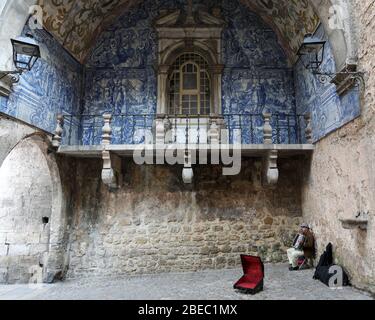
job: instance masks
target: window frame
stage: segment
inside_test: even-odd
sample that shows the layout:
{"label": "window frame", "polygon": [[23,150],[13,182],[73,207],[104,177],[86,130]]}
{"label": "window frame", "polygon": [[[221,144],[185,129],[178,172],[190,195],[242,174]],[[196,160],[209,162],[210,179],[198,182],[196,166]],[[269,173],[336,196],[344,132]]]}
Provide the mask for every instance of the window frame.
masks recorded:
{"label": "window frame", "polygon": [[[213,93],[211,75],[209,71],[209,65],[206,59],[202,55],[195,52],[185,52],[180,54],[176,57],[169,73],[167,90],[168,102],[168,112],[170,115],[207,116],[211,115],[212,109]],[[195,73],[197,77],[197,89],[184,89],[184,74],[186,74],[184,67],[191,64],[195,66],[197,71]],[[197,96],[197,102],[196,113],[191,113],[191,106],[189,103],[189,113],[184,112],[183,99],[184,96]],[[181,57],[187,56],[189,55],[193,56],[180,64],[178,70],[176,65]],[[171,89],[171,83],[178,79],[179,83],[178,90],[176,87],[176,83]],[[202,73],[205,73],[205,81],[204,88],[202,88]],[[200,63],[194,60],[194,56],[200,60],[204,63]],[[203,100],[202,99],[202,95],[208,98]],[[178,105],[174,104],[176,103],[176,98],[178,98]]]}

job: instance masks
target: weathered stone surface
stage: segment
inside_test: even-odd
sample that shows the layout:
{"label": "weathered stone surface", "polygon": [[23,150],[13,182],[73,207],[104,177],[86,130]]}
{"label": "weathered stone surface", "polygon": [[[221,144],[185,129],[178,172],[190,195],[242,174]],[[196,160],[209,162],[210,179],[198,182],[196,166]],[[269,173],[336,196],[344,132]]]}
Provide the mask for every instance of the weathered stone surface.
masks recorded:
{"label": "weathered stone surface", "polygon": [[[240,265],[239,255],[243,253],[260,254],[265,261],[286,261],[285,250],[291,244],[283,241],[284,229],[289,230],[293,234],[301,221],[301,212],[299,192],[300,184],[300,171],[296,170],[299,160],[291,160],[296,163],[291,166],[280,160],[281,175],[279,185],[275,190],[260,189],[252,179],[253,171],[260,171],[261,167],[257,165],[257,160],[245,160],[243,171],[240,176],[222,178],[220,168],[207,166],[195,168],[195,181],[192,187],[185,186],[181,180],[180,167],[156,166],[140,167],[127,160],[122,161],[125,170],[124,187],[111,193],[100,181],[101,162],[94,160],[78,161],[75,184],[80,186],[74,196],[74,213],[71,233],[69,278],[93,275],[134,274],[200,270],[205,269],[232,267]],[[289,201],[279,201],[285,197]]]}
{"label": "weathered stone surface", "polygon": [[29,269],[40,264],[43,260],[44,253],[48,251],[49,235],[49,226],[44,227],[42,217],[50,217],[51,213],[52,193],[52,183],[46,161],[43,153],[35,141],[23,140],[8,156],[0,168],[0,213],[0,268],[6,268],[6,275],[0,276],[0,282],[5,279],[9,283],[28,282],[32,276]]}
{"label": "weathered stone surface", "polygon": [[[0,115],[0,167],[9,153],[22,139],[31,134],[38,131],[32,127],[19,122],[17,122],[2,115]],[[7,200],[11,201],[9,202],[15,201],[11,198]]]}
{"label": "weathered stone surface", "polygon": [[[303,190],[302,204],[305,220],[313,226],[317,238],[319,253],[323,251],[328,242],[333,242],[336,260],[347,269],[355,285],[375,292],[375,223],[374,219],[375,205],[375,95],[375,77],[371,76],[375,73],[375,43],[373,34],[375,27],[375,2],[371,0],[360,1],[354,0],[352,4],[359,43],[359,70],[366,72],[366,89],[362,97],[362,116],[346,126],[317,143],[315,152],[311,162],[306,163],[306,175]],[[359,211],[370,212],[368,231],[352,230],[344,230],[339,219],[344,218],[354,218]]]}

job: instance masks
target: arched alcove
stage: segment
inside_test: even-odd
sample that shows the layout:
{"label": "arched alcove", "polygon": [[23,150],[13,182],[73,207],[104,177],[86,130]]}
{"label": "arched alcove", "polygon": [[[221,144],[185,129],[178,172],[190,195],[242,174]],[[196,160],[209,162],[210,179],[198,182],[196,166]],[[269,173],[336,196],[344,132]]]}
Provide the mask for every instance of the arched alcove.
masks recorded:
{"label": "arched alcove", "polygon": [[5,159],[0,169],[0,236],[1,242],[0,259],[2,271],[0,282],[11,283],[43,282],[46,277],[46,269],[56,269],[52,267],[51,257],[56,251],[54,244],[61,243],[61,214],[62,210],[61,191],[61,184],[57,164],[48,154],[48,145],[45,137],[38,135],[32,135],[18,143]]}

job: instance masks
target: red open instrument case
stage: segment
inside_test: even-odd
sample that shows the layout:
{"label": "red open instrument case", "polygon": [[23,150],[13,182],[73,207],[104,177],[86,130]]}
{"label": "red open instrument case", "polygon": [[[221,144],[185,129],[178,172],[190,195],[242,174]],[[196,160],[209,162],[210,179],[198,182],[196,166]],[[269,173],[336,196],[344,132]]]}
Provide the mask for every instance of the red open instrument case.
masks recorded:
{"label": "red open instrument case", "polygon": [[253,295],[263,291],[264,287],[264,265],[260,257],[251,256],[245,255],[241,255],[241,259],[244,273],[244,276],[234,285],[234,289],[239,290],[244,293]]}

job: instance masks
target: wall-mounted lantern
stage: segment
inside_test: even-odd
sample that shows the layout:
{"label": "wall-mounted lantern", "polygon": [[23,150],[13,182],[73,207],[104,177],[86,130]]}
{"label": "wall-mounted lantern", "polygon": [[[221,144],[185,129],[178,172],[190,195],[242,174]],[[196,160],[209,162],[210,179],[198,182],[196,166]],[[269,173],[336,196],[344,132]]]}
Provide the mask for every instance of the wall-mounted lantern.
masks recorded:
{"label": "wall-mounted lantern", "polygon": [[312,71],[318,70],[323,62],[325,50],[326,41],[323,41],[316,37],[311,34],[306,34],[303,42],[297,53],[297,55],[301,57],[304,67],[309,70],[314,70]]}
{"label": "wall-mounted lantern", "polygon": [[298,50],[297,55],[301,57],[301,61],[306,69],[312,72],[316,76],[317,76],[320,82],[324,84],[329,81],[337,86],[337,91],[340,96],[355,85],[364,87],[365,83],[364,76],[364,72],[357,72],[357,65],[346,65],[344,69],[340,72],[332,73],[322,72],[321,67],[324,61],[326,46],[326,42],[311,34],[306,34],[303,42]]}
{"label": "wall-mounted lantern", "polygon": [[11,39],[12,46],[13,50],[13,60],[16,70],[12,71],[0,71],[0,80],[8,75],[12,75],[11,80],[13,83],[17,83],[19,80],[19,75],[26,71],[30,71],[41,56],[40,51],[40,47],[36,42],[31,34],[28,34],[24,37],[18,37],[15,39]]}

